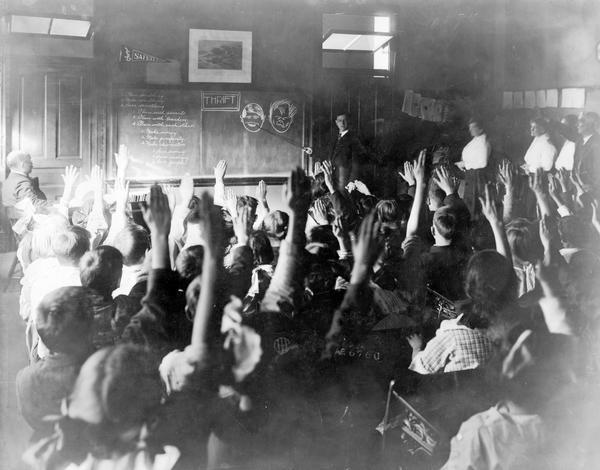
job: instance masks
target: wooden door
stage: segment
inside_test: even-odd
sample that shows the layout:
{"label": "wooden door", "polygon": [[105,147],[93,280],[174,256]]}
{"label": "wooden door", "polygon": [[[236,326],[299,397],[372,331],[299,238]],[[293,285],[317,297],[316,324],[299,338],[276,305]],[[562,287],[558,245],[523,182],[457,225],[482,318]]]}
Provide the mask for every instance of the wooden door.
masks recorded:
{"label": "wooden door", "polygon": [[10,149],[23,149],[31,154],[34,167],[32,175],[39,177],[41,187],[51,200],[60,195],[62,188],[61,175],[66,165],[74,165],[80,168],[82,172],[88,173],[90,162],[90,130],[91,112],[89,82],[89,74],[85,64],[33,65],[23,65],[17,64],[11,67],[10,93],[9,102],[10,110],[9,115],[11,131]]}

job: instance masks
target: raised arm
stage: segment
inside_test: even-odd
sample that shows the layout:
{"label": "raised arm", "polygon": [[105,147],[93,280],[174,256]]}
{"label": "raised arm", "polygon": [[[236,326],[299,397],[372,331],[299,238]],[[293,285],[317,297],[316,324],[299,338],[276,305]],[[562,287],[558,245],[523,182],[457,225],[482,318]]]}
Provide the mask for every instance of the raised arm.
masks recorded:
{"label": "raised arm", "polygon": [[419,227],[423,204],[425,199],[426,187],[425,160],[426,154],[425,150],[422,150],[413,168],[413,173],[416,185],[414,199],[409,218],[407,223],[406,236],[407,238],[417,235]]}
{"label": "raised arm", "polygon": [[500,163],[499,170],[499,175],[498,175],[500,183],[504,186],[503,207],[503,222],[506,224],[515,218],[514,209],[514,205],[517,180],[517,174],[514,167],[510,161],[505,159]]}
{"label": "raised arm", "polygon": [[225,190],[224,178],[226,174],[227,168],[227,162],[224,160],[220,160],[217,164],[214,169],[215,182],[214,191],[214,204],[221,206],[225,205],[224,204]]}
{"label": "raised arm", "polygon": [[78,168],[72,165],[68,165],[65,169],[65,172],[61,175],[64,183],[64,188],[62,196],[59,203],[59,209],[68,217],[69,204],[72,198],[74,186],[79,174]]}
{"label": "raised arm", "polygon": [[534,174],[530,182],[531,187],[535,195],[540,212],[540,218],[546,215],[551,216],[553,212],[550,202],[550,197],[548,191],[548,182],[546,173],[542,169],[538,168]]}
{"label": "raised arm", "polygon": [[268,214],[270,210],[267,199],[267,185],[264,180],[260,180],[257,186],[256,191],[256,197],[258,201],[257,212],[256,214],[257,216],[253,226],[254,230],[260,230],[263,221]]}
{"label": "raised arm", "polygon": [[373,210],[363,221],[357,237],[353,245],[354,264],[351,273],[350,285],[347,290],[341,305],[334,314],[330,328],[326,336],[326,346],[323,357],[331,357],[339,343],[342,336],[347,335],[355,338],[373,326],[369,321],[368,312],[371,307],[372,291],[368,287],[374,264],[381,252],[382,246],[379,234],[380,225]]}
{"label": "raised arm", "polygon": [[281,243],[279,258],[274,274],[261,306],[262,311],[280,312],[282,302],[292,303],[295,290],[294,277],[298,270],[306,242],[305,229],[310,201],[310,182],[302,169],[298,168],[291,175],[287,188],[287,196],[290,209],[290,215],[286,239]]}
{"label": "raised arm", "polygon": [[499,216],[496,202],[492,195],[492,188],[489,183],[485,188],[484,197],[479,198],[482,208],[482,212],[490,224],[493,232],[497,251],[509,260],[512,261],[510,248],[505,232],[503,223]]}

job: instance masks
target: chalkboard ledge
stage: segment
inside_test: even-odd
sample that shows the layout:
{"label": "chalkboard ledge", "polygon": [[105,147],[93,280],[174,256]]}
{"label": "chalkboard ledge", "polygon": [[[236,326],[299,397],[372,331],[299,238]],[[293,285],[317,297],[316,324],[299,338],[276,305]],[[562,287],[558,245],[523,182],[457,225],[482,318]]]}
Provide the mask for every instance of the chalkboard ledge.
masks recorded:
{"label": "chalkboard ledge", "polygon": [[[288,182],[288,176],[284,175],[276,176],[272,175],[264,176],[259,175],[237,176],[233,175],[225,178],[225,186],[238,186],[255,185],[262,180],[268,185],[280,185]],[[130,183],[131,188],[147,187],[155,183],[162,184],[179,184],[182,178],[175,178],[171,177],[165,178],[137,178],[133,177],[127,179]],[[215,177],[204,177],[194,177],[194,187],[210,187],[215,185]],[[113,183],[115,178],[108,178],[107,181]]]}

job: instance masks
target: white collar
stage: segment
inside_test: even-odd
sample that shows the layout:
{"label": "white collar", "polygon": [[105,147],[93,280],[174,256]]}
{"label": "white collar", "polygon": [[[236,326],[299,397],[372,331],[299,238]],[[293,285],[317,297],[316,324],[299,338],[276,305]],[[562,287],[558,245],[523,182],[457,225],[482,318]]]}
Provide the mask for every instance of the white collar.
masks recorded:
{"label": "white collar", "polygon": [[342,137],[348,133],[349,129],[347,129],[339,133],[339,137]]}
{"label": "white collar", "polygon": [[20,171],[16,170],[11,170],[12,173],[18,174],[24,176],[28,178],[30,178],[29,175],[26,174]]}

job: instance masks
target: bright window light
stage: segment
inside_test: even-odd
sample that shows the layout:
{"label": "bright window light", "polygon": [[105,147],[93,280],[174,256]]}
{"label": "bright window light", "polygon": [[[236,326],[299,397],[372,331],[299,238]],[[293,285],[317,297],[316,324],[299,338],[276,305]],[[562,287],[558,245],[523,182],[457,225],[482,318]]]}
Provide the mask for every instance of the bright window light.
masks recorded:
{"label": "bright window light", "polygon": [[[390,47],[388,43],[384,46],[374,51],[373,58],[373,67],[377,70],[390,70]],[[391,28],[390,23],[390,17],[386,16],[377,16],[373,18],[374,20],[374,32],[389,33]]]}
{"label": "bright window light", "polygon": [[28,16],[12,15],[10,31],[13,33],[42,34],[48,34],[50,27],[50,22],[51,18]]}
{"label": "bright window light", "polygon": [[389,33],[390,31],[390,17],[388,16],[376,16],[372,19],[374,20],[374,32]]}
{"label": "bright window light", "polygon": [[69,19],[54,18],[51,25],[50,34],[60,36],[87,37],[91,24],[90,21]]}

